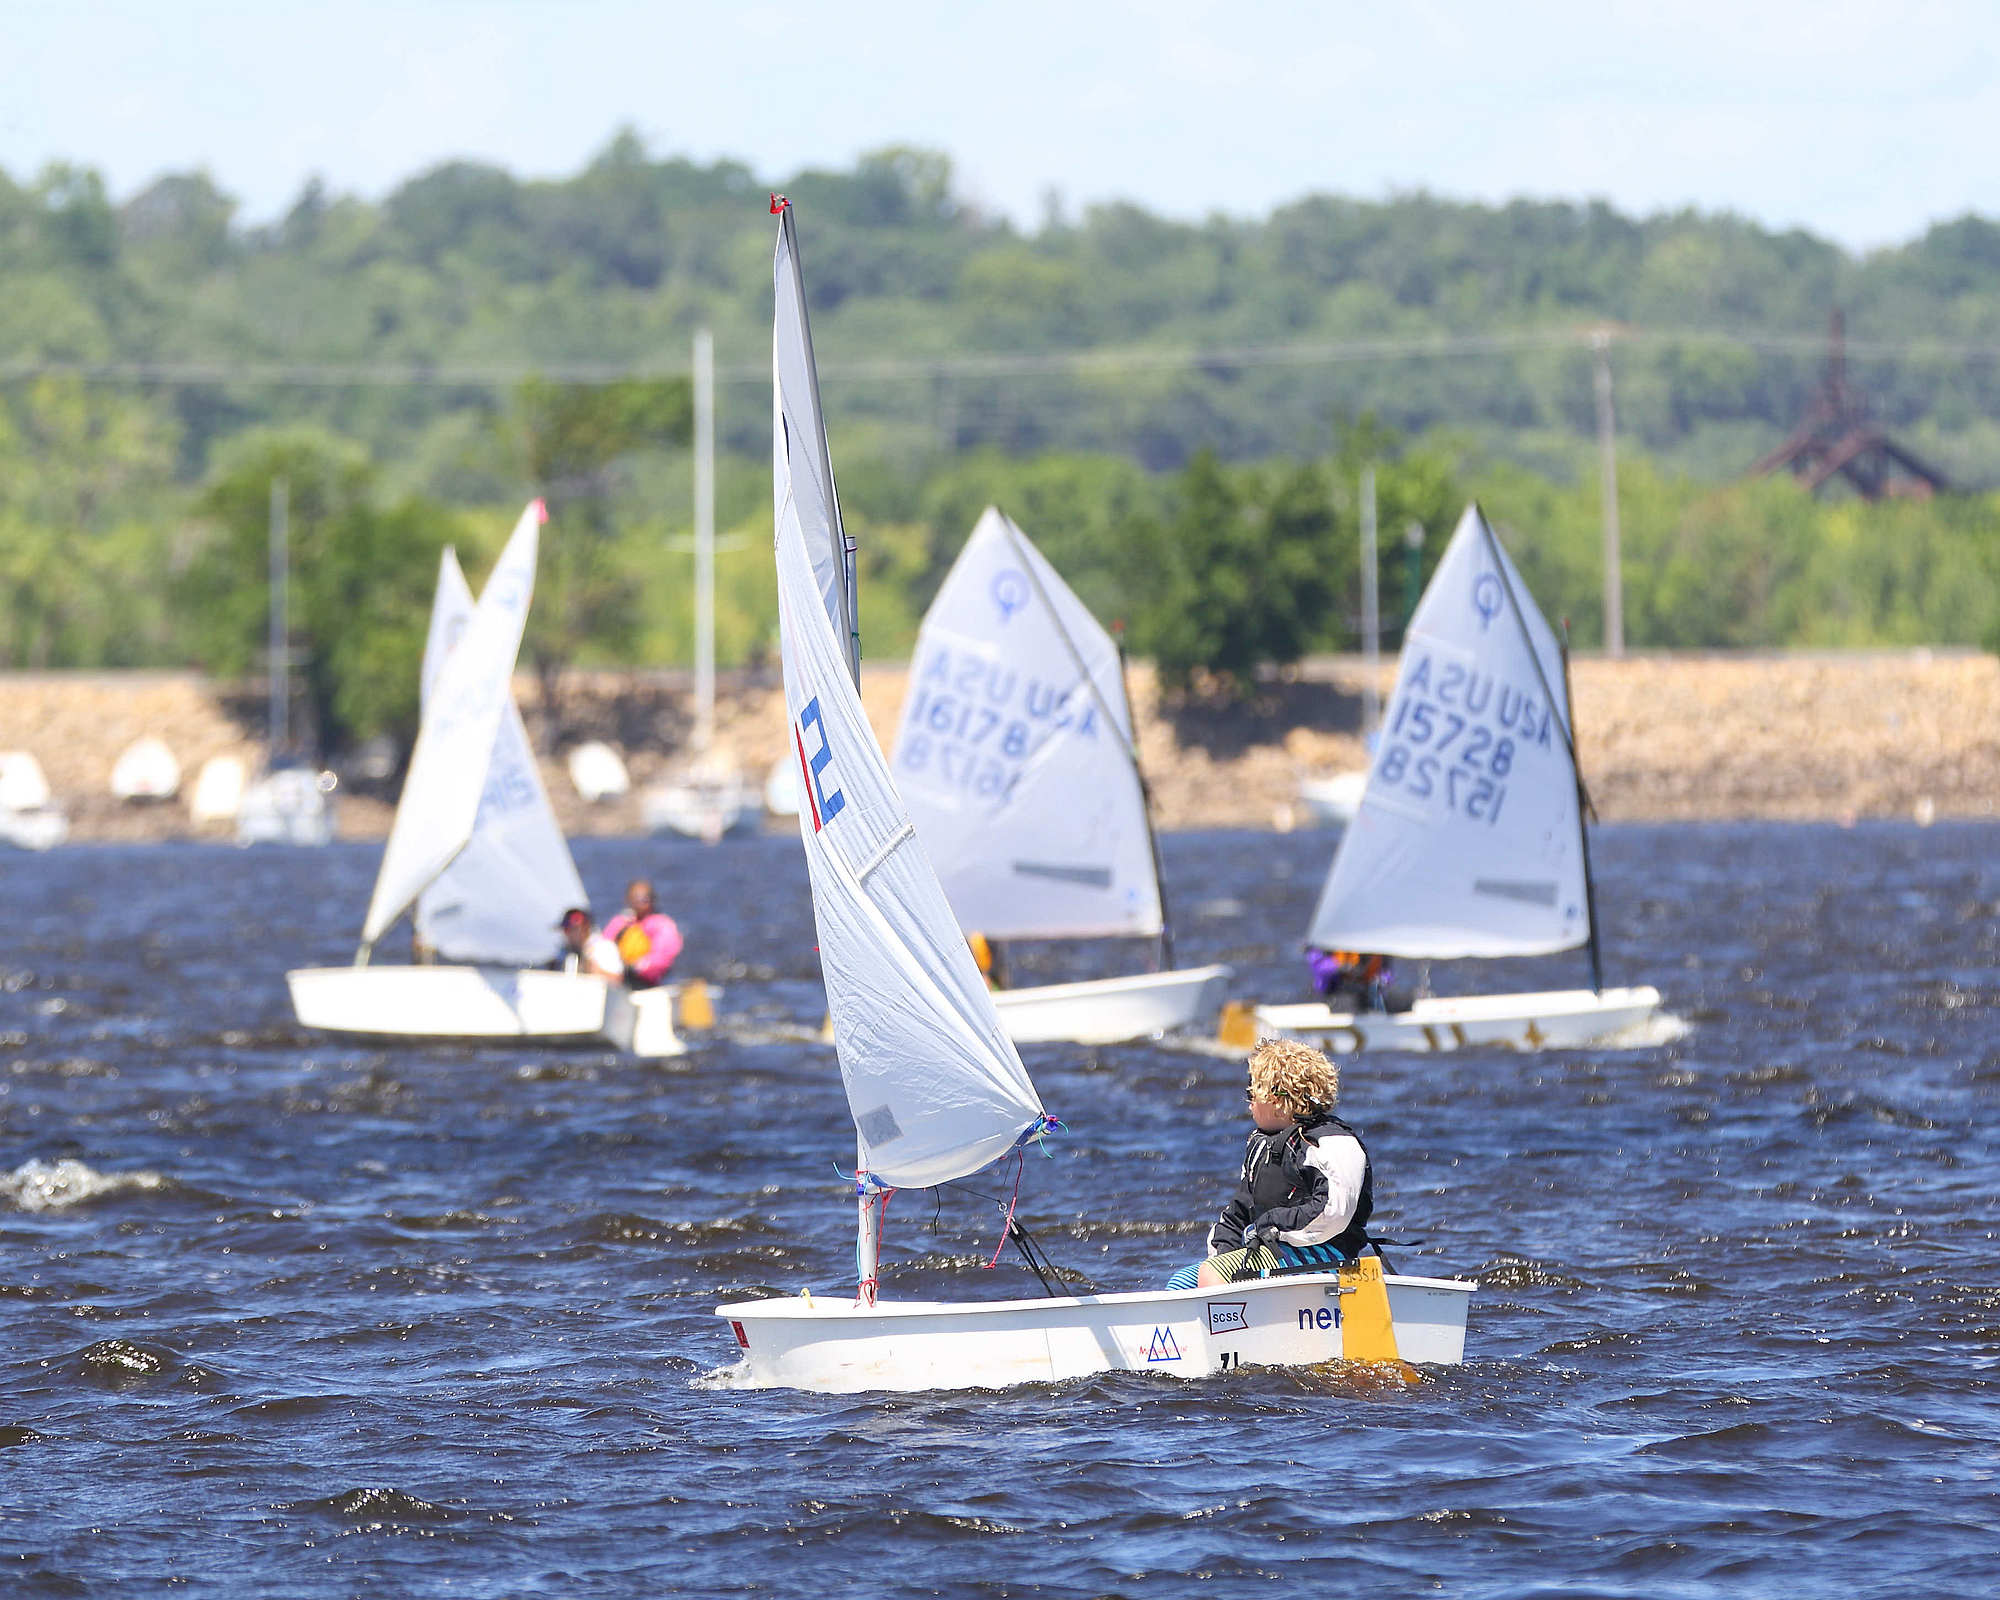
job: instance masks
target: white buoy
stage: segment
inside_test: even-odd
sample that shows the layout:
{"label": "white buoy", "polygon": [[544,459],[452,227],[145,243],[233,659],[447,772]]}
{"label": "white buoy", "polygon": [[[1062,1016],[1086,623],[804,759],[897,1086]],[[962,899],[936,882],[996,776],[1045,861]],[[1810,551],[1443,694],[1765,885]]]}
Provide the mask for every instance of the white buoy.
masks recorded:
{"label": "white buoy", "polygon": [[600,741],[591,741],[575,746],[568,758],[568,768],[572,784],[581,798],[592,804],[622,797],[630,791],[630,781],[624,761],[612,747]]}
{"label": "white buoy", "polygon": [[180,763],[162,739],[149,735],[136,740],[118,757],[111,774],[110,791],[115,798],[127,801],[159,801],[172,798],[179,790],[181,779]]}

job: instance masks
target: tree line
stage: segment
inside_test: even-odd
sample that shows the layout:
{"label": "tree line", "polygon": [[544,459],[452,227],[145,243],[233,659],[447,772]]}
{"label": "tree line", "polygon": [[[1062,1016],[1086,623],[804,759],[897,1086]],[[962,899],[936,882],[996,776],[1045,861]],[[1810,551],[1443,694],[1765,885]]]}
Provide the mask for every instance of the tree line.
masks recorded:
{"label": "tree line", "polygon": [[1260,218],[1181,223],[1111,204],[1022,230],[963,201],[942,156],[896,149],[771,185],[738,163],[656,158],[624,134],[571,179],[533,181],[462,163],[420,174],[377,204],[309,185],[283,219],[250,229],[205,176],[172,175],[117,203],[94,173],[62,166],[0,187],[0,662],[20,668],[197,664],[227,675],[260,669],[269,481],[283,475],[293,495],[296,638],[319,724],[333,743],[411,724],[423,613],[441,545],[457,543],[474,576],[530,492],[553,502],[528,659],[555,679],[564,662],[684,662],[690,649],[686,347],[696,326],[713,326],[724,364],[718,641],[726,662],[771,650],[767,379],[770,186],[798,201],[842,496],[863,543],[865,647],[896,656],[984,503],[1006,506],[1092,604],[1181,684],[1240,684],[1262,664],[1353,643],[1358,584],[1355,484],[1364,463],[1377,469],[1384,610],[1392,630],[1467,498],[1481,498],[1544,606],[1594,642],[1601,603],[1587,324],[1647,330],[1617,346],[1627,641],[1636,647],[1985,642],[1995,613],[1991,495],[1869,507],[1739,475],[1806,407],[1828,307],[1846,306],[1858,380],[1887,420],[1969,486],[1989,482],[2000,417],[1992,339],[2000,328],[2000,226],[1970,216],[1861,259],[1805,234],[1689,212],[1629,219],[1602,205],[1304,198]]}

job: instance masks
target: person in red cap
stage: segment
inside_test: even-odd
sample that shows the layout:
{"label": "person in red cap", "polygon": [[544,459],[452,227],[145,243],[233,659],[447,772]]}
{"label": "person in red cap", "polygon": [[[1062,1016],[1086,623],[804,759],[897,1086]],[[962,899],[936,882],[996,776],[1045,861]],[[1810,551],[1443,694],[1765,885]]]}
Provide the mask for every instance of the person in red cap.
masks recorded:
{"label": "person in red cap", "polygon": [[615,944],[603,934],[595,930],[591,914],[586,908],[574,907],[565,911],[557,926],[563,937],[563,950],[551,965],[556,969],[572,973],[582,973],[615,980],[623,977],[623,964]]}

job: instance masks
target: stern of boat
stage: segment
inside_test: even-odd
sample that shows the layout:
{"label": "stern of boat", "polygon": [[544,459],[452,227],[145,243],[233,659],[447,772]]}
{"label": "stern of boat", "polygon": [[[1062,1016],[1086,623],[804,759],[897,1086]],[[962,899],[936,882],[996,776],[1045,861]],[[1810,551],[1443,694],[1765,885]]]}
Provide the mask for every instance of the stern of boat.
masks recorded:
{"label": "stern of boat", "polygon": [[1084,1044],[1108,1044],[1185,1029],[1220,1009],[1232,970],[1224,964],[998,992],[992,996],[1001,1022],[1014,1043],[1070,1042]]}
{"label": "stern of boat", "polygon": [[1336,1012],[1322,1003],[1257,1006],[1252,1013],[1256,1035],[1300,1039],[1334,1054],[1388,1051],[1431,1053],[1488,1045],[1523,1050],[1599,1047],[1638,1048],[1655,1041],[1643,1037],[1643,1027],[1658,1011],[1662,1000],[1657,988],[1641,987],[1498,995],[1437,997],[1419,1000],[1406,1012]]}

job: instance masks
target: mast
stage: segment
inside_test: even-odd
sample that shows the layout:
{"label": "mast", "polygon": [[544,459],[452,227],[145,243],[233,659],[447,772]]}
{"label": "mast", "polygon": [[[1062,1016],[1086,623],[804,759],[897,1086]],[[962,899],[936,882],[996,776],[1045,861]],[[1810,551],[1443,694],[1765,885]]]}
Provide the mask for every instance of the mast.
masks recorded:
{"label": "mast", "polygon": [[269,702],[266,771],[274,769],[289,743],[288,480],[278,475],[270,483],[268,535],[269,586],[268,685]]}
{"label": "mast", "polygon": [[1161,919],[1160,942],[1161,971],[1171,971],[1175,965],[1173,936],[1160,851],[1154,819],[1151,792],[1137,748],[1136,712],[1131,711],[1132,701],[1127,670],[1127,659],[1123,641],[1124,627],[1121,619],[1113,625],[1112,633],[1118,656],[1121,685],[1134,723],[1134,731],[1129,751],[1133,769],[1139,785]]}
{"label": "mast", "polygon": [[1617,479],[1613,380],[1610,358],[1611,336],[1609,330],[1599,329],[1591,335],[1595,359],[1595,390],[1600,466],[1604,559],[1603,584],[1605,624],[1604,643],[1607,655],[1616,660],[1624,654],[1620,529]]}
{"label": "mast", "polygon": [[806,378],[812,398],[816,438],[810,442],[826,471],[825,493],[830,522],[828,532],[840,562],[840,613],[836,629],[843,639],[854,683],[859,687],[861,658],[857,600],[855,593],[857,571],[856,544],[845,532],[833,479],[809,315],[802,279],[793,206],[787,197],[774,195],[771,208],[780,218],[781,241],[790,259],[798,290],[797,298]]}
{"label": "mast", "polygon": [[[1561,723],[1565,748],[1571,762],[1576,793],[1579,839],[1585,891],[1585,908],[1593,991],[1602,994],[1601,954],[1594,900],[1594,885],[1589,850],[1586,814],[1591,806],[1582,775],[1574,730],[1574,707],[1570,689],[1569,655],[1566,618],[1561,637],[1557,640],[1564,685],[1564,716]],[[1505,592],[1509,610],[1518,626],[1546,698],[1553,699],[1518,600],[1507,577],[1505,564],[1499,560],[1497,537],[1477,505],[1480,526],[1494,554],[1494,565]]]}
{"label": "mast", "polygon": [[1365,665],[1363,699],[1364,706],[1363,727],[1364,738],[1374,731],[1380,717],[1379,675],[1381,642],[1380,629],[1377,510],[1374,467],[1368,466],[1362,470],[1360,481],[1360,542],[1362,638]]}
{"label": "mast", "polygon": [[[1124,748],[1139,787],[1161,920],[1160,947],[1162,970],[1172,970],[1175,960],[1172,932],[1149,784],[1137,748],[1136,713],[1132,711],[1121,620],[1115,623],[1111,631],[1118,658],[1121,685],[1133,727]],[[1035,564],[1023,546],[1024,538],[1015,524],[1002,511],[1000,519],[1037,599],[1061,638],[1074,670],[1078,673],[1109,726],[1119,726],[1081,654],[1045,588]]]}
{"label": "mast", "polygon": [[1603,990],[1601,951],[1594,894],[1594,884],[1588,838],[1587,814],[1592,808],[1584,783],[1574,741],[1575,710],[1571,683],[1568,621],[1564,617],[1560,642],[1567,720],[1570,725],[1571,756],[1578,803],[1578,824],[1589,938],[1588,948],[1593,990],[1601,996]]}
{"label": "mast", "polygon": [[713,739],[715,690],[714,589],[714,370],[712,333],[706,327],[696,331],[693,344],[695,576],[695,675],[696,721],[693,741],[696,751],[705,751]]}

